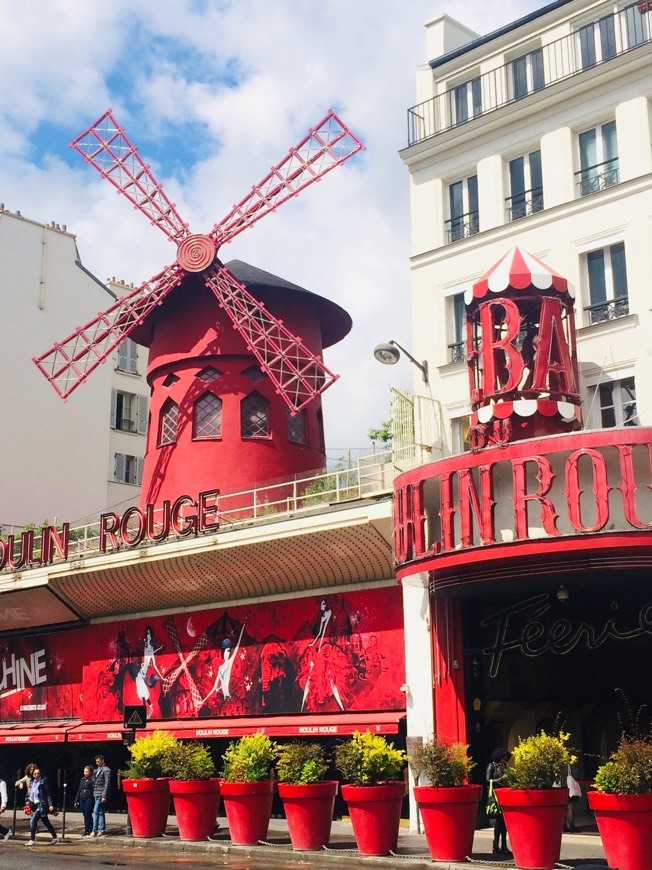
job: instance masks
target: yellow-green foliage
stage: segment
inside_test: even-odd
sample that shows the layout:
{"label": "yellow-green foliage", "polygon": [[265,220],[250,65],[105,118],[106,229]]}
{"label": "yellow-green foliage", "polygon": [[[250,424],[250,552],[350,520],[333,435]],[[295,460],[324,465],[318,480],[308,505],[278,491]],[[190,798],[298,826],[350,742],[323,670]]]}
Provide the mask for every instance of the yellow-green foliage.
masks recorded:
{"label": "yellow-green foliage", "polygon": [[125,777],[133,779],[150,778],[156,778],[166,775],[164,768],[164,762],[165,754],[178,745],[179,741],[169,732],[162,730],[157,730],[136,739],[129,749],[131,759],[125,772]]}
{"label": "yellow-green foliage", "polygon": [[351,740],[337,746],[335,750],[336,767],[340,770],[346,782],[370,785],[402,779],[402,771],[408,757],[403,750],[397,749],[382,736],[368,732],[355,732]]}
{"label": "yellow-green foliage", "polygon": [[468,755],[468,744],[454,743],[434,737],[433,739],[416,746],[411,755],[411,760],[414,768],[420,775],[422,771],[434,787],[456,787],[465,784],[468,780],[469,774],[475,763]]}
{"label": "yellow-green foliage", "polygon": [[625,738],[621,739],[617,749],[610,757],[608,761],[597,769],[594,784],[598,791],[615,794],[652,794],[652,740],[645,738]]}
{"label": "yellow-green foliage", "polygon": [[549,734],[542,730],[536,734],[520,740],[514,748],[511,760],[506,772],[511,787],[518,789],[549,789],[560,783],[565,785],[569,766],[577,760],[567,747],[571,735],[561,731],[557,734]]}
{"label": "yellow-green foliage", "polygon": [[257,782],[269,779],[277,757],[277,744],[267,736],[261,733],[244,736],[238,740],[230,743],[223,757],[224,764],[223,771],[223,777],[228,782]]}

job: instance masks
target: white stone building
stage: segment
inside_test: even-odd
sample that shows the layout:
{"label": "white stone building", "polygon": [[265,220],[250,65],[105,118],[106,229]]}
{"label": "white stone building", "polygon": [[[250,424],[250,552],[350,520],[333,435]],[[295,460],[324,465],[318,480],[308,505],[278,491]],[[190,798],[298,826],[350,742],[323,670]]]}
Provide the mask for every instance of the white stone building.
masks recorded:
{"label": "white stone building", "polygon": [[[647,288],[652,264],[652,164],[650,100],[652,85],[650,74],[652,15],[648,4],[592,0],[558,0],[495,32],[479,37],[444,14],[426,24],[426,64],[417,71],[417,105],[408,110],[410,141],[401,156],[410,173],[412,238],[413,354],[429,362],[429,389],[441,403],[443,424],[441,456],[464,450],[468,410],[468,385],[462,329],[464,310],[462,293],[516,244],[568,278],[577,292],[576,316],[585,428],[652,423],[652,366],[648,338],[652,324]],[[422,392],[421,378],[415,370],[415,390]]]}
{"label": "white stone building", "polygon": [[145,399],[135,400],[134,428],[126,430],[129,409],[121,404],[121,414],[117,416],[116,400],[119,394],[142,396],[148,392],[143,377],[147,354],[142,348],[136,363],[132,347],[94,372],[92,389],[79,389],[64,404],[31,360],[113,303],[112,292],[82,266],[75,236],[63,226],[38,222],[1,208],[0,213],[0,295],[3,315],[0,319],[0,377],[5,410],[0,433],[0,525],[5,532],[28,523],[82,521],[113,505],[124,505],[138,495],[137,462],[133,464],[132,476],[119,456],[141,458],[144,454],[143,414],[146,426]]}

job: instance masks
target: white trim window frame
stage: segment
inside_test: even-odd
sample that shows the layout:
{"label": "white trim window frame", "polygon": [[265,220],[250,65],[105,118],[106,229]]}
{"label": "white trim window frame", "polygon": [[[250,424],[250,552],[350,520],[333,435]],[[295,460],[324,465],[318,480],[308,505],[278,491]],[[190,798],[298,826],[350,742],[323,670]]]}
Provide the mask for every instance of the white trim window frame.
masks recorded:
{"label": "white trim window frame", "polygon": [[138,375],[138,345],[132,339],[127,338],[117,347],[117,370],[124,373]]}
{"label": "white trim window frame", "polygon": [[454,127],[482,114],[482,85],[481,78],[479,75],[450,88],[448,97],[450,120],[450,126]]}
{"label": "white trim window frame", "polygon": [[142,485],[142,481],[144,462],[143,458],[124,454],[116,453],[114,456],[114,481],[120,483],[139,486]]}
{"label": "white trim window frame", "polygon": [[578,70],[585,70],[608,60],[629,49],[642,44],[649,39],[650,27],[650,12],[640,12],[638,2],[623,4],[613,3],[611,12],[596,19],[577,24],[574,30],[575,40],[575,50]]}
{"label": "white trim window frame", "polygon": [[539,47],[509,61],[508,84],[508,96],[510,100],[518,100],[545,87],[545,79],[543,49]]}
{"label": "white trim window frame", "polygon": [[607,322],[629,314],[628,286],[625,247],[623,240],[586,252],[583,256],[586,293],[586,301],[585,312],[587,325]]}
{"label": "white trim window frame", "polygon": [[590,397],[591,419],[594,428],[614,428],[640,426],[637,408],[635,378],[633,374],[625,377],[617,377],[606,375],[594,384],[587,386]]}
{"label": "white trim window frame", "polygon": [[537,149],[509,160],[507,169],[510,194],[507,200],[508,220],[512,222],[543,210],[544,206],[543,195],[542,172],[541,152]]}
{"label": "white trim window frame", "polygon": [[447,241],[451,243],[474,235],[479,232],[479,213],[478,182],[477,175],[472,175],[465,178],[456,180],[448,185],[448,203],[449,219],[447,223]]}
{"label": "white trim window frame", "polygon": [[585,196],[600,191],[619,183],[619,156],[616,124],[615,120],[611,120],[579,133],[577,138],[579,155],[579,171],[576,175],[579,181],[579,196]]}
{"label": "white trim window frame", "polygon": [[466,315],[465,294],[462,290],[446,297],[447,311],[447,325],[449,338],[447,362],[452,364],[466,361]]}

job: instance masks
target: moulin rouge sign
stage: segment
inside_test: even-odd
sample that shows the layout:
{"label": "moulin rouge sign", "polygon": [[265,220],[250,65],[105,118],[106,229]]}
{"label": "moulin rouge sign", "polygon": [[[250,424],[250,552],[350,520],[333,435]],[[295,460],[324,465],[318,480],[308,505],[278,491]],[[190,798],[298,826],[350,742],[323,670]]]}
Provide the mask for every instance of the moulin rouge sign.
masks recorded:
{"label": "moulin rouge sign", "polygon": [[551,539],[610,531],[652,531],[652,429],[636,428],[582,432],[511,444],[504,448],[493,448],[472,457],[463,456],[432,463],[402,475],[395,482],[394,543],[397,563],[403,565],[475,547],[536,538]]}
{"label": "moulin rouge sign", "polygon": [[[134,506],[127,509],[121,516],[114,512],[102,513],[99,523],[99,551],[105,554],[109,548],[113,550],[136,547],[144,542],[157,543],[166,540],[169,536],[184,537],[217,530],[219,526],[217,501],[219,490],[209,490],[199,494],[197,500],[183,494],[172,503],[166,500],[160,508],[148,503],[144,510]],[[5,538],[0,538],[0,570],[15,570],[49,564],[56,559],[68,560],[70,540],[70,523],[64,523],[60,529],[49,525],[38,530],[30,529],[24,531],[19,535],[9,535]]]}

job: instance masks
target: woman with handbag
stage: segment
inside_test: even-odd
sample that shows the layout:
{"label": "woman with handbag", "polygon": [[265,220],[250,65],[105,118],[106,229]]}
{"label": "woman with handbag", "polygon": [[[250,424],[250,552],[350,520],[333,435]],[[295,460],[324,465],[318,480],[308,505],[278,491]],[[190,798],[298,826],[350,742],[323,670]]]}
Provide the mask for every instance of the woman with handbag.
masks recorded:
{"label": "woman with handbag", "polygon": [[504,817],[495,796],[495,790],[506,785],[507,776],[504,770],[512,754],[504,747],[499,747],[493,751],[490,762],[486,771],[486,778],[488,786],[487,815],[495,820],[493,843],[493,853],[508,858],[514,857],[506,844],[507,832]]}
{"label": "woman with handbag", "polygon": [[582,795],[581,787],[573,774],[572,766],[568,766],[567,779],[567,785],[569,792],[569,800],[566,809],[565,823],[563,829],[564,832],[574,833],[578,830],[575,825],[575,805],[579,800]]}
{"label": "woman with handbag", "polygon": [[49,819],[49,813],[55,813],[47,779],[41,776],[40,768],[35,767],[32,773],[32,779],[29,788],[28,798],[31,811],[30,830],[30,838],[24,845],[31,846],[35,845],[35,839],[39,819],[52,836],[51,844],[55,844],[58,840],[56,832]]}

